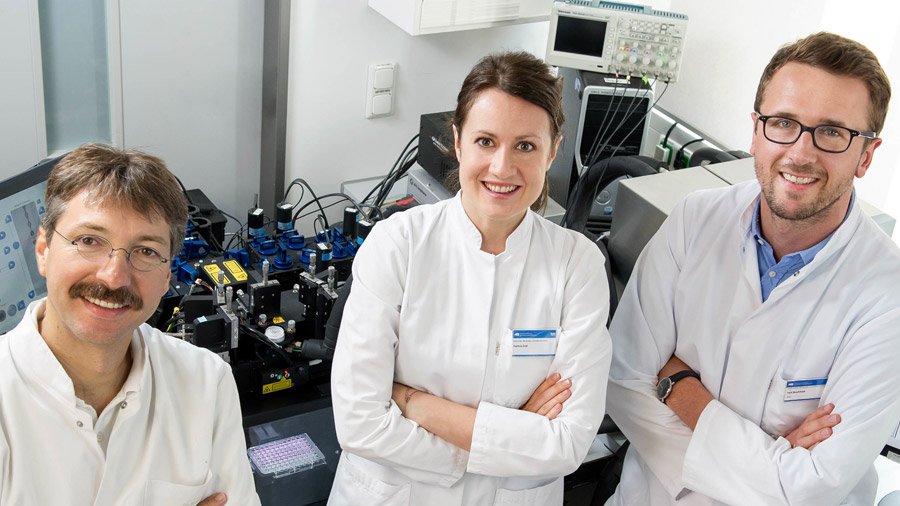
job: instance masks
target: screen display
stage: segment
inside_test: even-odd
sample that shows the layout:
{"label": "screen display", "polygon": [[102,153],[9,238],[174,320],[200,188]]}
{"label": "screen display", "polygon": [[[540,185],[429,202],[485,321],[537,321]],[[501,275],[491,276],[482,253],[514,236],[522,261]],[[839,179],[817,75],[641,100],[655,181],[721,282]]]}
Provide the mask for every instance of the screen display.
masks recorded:
{"label": "screen display", "polygon": [[613,156],[628,156],[639,155],[643,138],[646,115],[651,106],[650,99],[645,91],[633,96],[623,96],[624,90],[615,96],[599,93],[588,95],[582,131],[580,150],[582,162],[586,164],[590,153],[597,161]]}
{"label": "screen display", "polygon": [[0,334],[5,333],[16,326],[29,303],[46,295],[47,291],[46,281],[39,272],[35,255],[35,246],[40,222],[45,212],[44,197],[46,186],[46,177],[59,158],[43,162],[23,173],[0,183]]}
{"label": "screen display", "polygon": [[603,21],[559,15],[557,19],[556,35],[554,41],[554,51],[571,53],[602,58],[607,28],[607,23]]}

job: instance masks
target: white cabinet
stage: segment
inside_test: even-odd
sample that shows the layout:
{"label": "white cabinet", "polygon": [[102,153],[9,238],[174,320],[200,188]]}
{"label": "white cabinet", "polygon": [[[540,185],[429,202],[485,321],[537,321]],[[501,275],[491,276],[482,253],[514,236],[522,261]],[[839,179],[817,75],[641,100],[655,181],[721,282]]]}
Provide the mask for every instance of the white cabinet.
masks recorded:
{"label": "white cabinet", "polygon": [[37,0],[1,0],[0,5],[0,68],[4,74],[0,81],[0,181],[18,174],[47,156],[39,26]]}
{"label": "white cabinet", "polygon": [[548,20],[553,0],[368,0],[369,6],[411,35],[418,35],[483,28],[510,24]]}

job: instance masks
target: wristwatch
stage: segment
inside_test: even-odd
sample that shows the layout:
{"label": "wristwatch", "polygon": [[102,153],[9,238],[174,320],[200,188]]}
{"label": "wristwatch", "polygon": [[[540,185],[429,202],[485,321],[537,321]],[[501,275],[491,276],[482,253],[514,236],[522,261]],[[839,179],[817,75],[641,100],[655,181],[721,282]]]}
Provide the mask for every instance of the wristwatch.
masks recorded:
{"label": "wristwatch", "polygon": [[696,372],[692,370],[683,370],[662,379],[658,382],[656,389],[656,394],[658,399],[665,404],[666,400],[671,393],[675,383],[687,377],[694,377],[700,380],[700,375]]}

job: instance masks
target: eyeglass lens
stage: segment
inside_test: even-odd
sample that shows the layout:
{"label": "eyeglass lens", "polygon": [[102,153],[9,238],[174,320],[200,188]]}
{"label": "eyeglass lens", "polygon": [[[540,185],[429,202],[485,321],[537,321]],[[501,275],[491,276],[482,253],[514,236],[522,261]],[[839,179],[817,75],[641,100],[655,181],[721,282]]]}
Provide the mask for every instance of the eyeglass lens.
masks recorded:
{"label": "eyeglass lens", "polygon": [[767,117],[764,123],[764,133],[767,139],[775,143],[790,144],[797,141],[804,130],[812,130],[814,145],[823,151],[839,153],[847,150],[852,142],[853,134],[849,129],[830,125],[822,125],[814,128],[805,127],[798,122],[789,118],[773,117]]}
{"label": "eyeglass lens", "polygon": [[126,253],[126,257],[131,266],[140,271],[145,272],[158,268],[165,260],[156,252],[150,248],[138,246],[128,250],[121,248],[117,248],[113,249],[111,245],[107,240],[97,237],[82,237],[74,241],[77,251],[86,259],[93,262],[102,261],[110,257],[113,252],[117,250],[122,250]]}

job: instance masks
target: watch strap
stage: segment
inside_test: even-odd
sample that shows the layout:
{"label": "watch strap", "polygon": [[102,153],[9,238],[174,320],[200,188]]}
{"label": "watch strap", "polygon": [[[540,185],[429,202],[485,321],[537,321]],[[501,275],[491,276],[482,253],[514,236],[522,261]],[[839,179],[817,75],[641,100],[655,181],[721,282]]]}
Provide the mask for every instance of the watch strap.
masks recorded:
{"label": "watch strap", "polygon": [[679,381],[688,377],[694,377],[700,380],[700,375],[695,371],[688,369],[689,370],[684,370],[673,374],[668,377],[672,384],[673,385]]}

